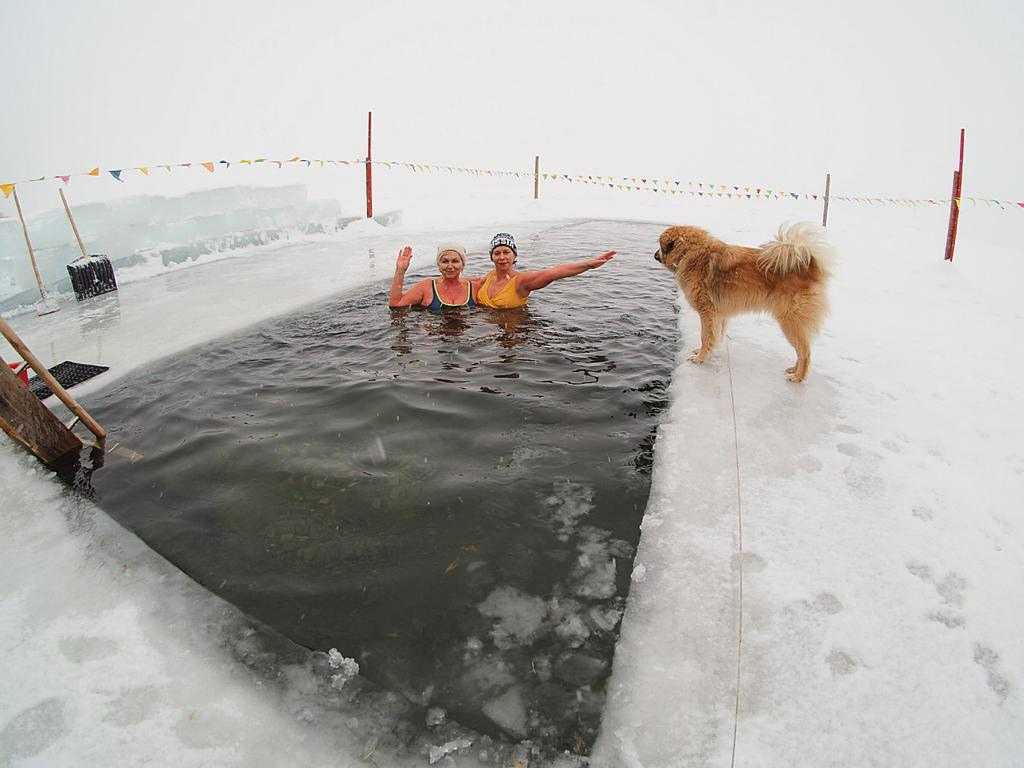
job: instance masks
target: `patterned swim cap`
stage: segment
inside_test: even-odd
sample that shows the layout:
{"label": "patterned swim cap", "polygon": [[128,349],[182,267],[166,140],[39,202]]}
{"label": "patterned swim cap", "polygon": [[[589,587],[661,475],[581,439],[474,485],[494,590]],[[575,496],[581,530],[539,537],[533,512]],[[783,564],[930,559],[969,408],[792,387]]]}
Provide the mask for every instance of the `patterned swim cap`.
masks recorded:
{"label": "patterned swim cap", "polygon": [[504,246],[509,247],[517,256],[518,254],[514,238],[510,233],[498,233],[492,238],[489,250],[489,254],[493,254],[493,252],[497,247]]}

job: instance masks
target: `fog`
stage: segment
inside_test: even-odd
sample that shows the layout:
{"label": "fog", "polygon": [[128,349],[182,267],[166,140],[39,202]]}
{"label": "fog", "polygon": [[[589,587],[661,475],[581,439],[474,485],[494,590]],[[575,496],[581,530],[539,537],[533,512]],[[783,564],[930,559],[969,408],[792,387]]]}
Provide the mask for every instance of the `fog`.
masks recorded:
{"label": "fog", "polygon": [[[579,2],[539,3],[206,3],[185,1],[138,4],[65,2],[7,3],[0,6],[0,44],[5,55],[5,140],[0,148],[0,182],[109,168],[258,157],[355,158],[365,155],[366,112],[373,109],[375,157],[525,170],[539,154],[544,168],[568,172],[655,176],[814,191],[831,171],[834,192],[947,197],[960,126],[968,129],[965,195],[1019,199],[1024,139],[1018,90],[1024,67],[1018,44],[1024,33],[1022,5],[1000,0],[971,5],[946,3],[644,2],[608,6]],[[122,185],[109,177],[73,179],[68,191],[77,203],[129,194],[172,194],[203,186],[250,183],[237,169],[210,174],[192,169],[146,178],[133,172]],[[18,186],[27,213],[59,204],[52,182]],[[13,215],[12,200],[0,201],[0,213]],[[295,182],[266,173],[266,183]]]}

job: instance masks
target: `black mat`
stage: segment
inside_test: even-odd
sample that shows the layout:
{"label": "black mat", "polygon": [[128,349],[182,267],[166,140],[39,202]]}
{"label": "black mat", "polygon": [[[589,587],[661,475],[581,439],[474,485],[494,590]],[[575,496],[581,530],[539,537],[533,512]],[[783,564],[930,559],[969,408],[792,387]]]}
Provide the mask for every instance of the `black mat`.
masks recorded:
{"label": "black mat", "polygon": [[[108,370],[108,366],[100,366],[69,361],[64,361],[48,369],[61,386],[67,389],[90,379]],[[37,376],[33,376],[29,381],[29,388],[41,401],[54,394],[44,381]]]}

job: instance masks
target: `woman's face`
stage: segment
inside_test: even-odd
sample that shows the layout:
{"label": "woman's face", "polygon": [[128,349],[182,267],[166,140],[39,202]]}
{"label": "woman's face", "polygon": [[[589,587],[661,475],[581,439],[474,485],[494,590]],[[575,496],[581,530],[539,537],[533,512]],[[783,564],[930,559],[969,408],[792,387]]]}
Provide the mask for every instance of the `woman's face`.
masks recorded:
{"label": "woman's face", "polygon": [[491,259],[496,267],[507,269],[510,268],[515,261],[516,255],[512,249],[506,246],[498,246],[491,252]]}
{"label": "woman's face", "polygon": [[464,268],[464,263],[460,254],[454,251],[446,251],[441,254],[438,260],[439,271],[444,278],[452,279],[458,277]]}

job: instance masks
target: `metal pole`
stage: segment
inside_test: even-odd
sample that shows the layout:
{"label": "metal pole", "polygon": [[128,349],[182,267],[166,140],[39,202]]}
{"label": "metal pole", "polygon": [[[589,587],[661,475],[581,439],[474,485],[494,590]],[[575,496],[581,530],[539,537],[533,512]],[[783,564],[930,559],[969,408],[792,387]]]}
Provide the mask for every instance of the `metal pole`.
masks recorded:
{"label": "metal pole", "polygon": [[372,169],[372,111],[368,113],[368,129],[367,152],[365,168],[366,190],[366,218],[369,219],[373,217]]}
{"label": "metal pole", "polygon": [[69,205],[62,188],[58,190],[61,198],[71,226],[81,250],[82,258],[87,258],[87,254],[82,240],[69,206]]}
{"label": "metal pole", "polygon": [[34,253],[20,203],[16,186],[13,193],[17,211],[22,228],[30,260],[42,301],[45,302],[49,299],[35,260]]}
{"label": "metal pole", "polygon": [[963,166],[964,158],[965,128],[960,130],[960,139],[958,169],[954,173],[952,192],[950,204],[950,214],[944,260],[952,262],[953,260],[962,192]]}
{"label": "metal pole", "polygon": [[539,199],[539,156],[535,156],[535,162],[534,185],[534,199]]}
{"label": "metal pole", "polygon": [[823,228],[827,226],[828,211],[829,207],[830,193],[830,173],[826,173],[823,214],[822,221]]}

